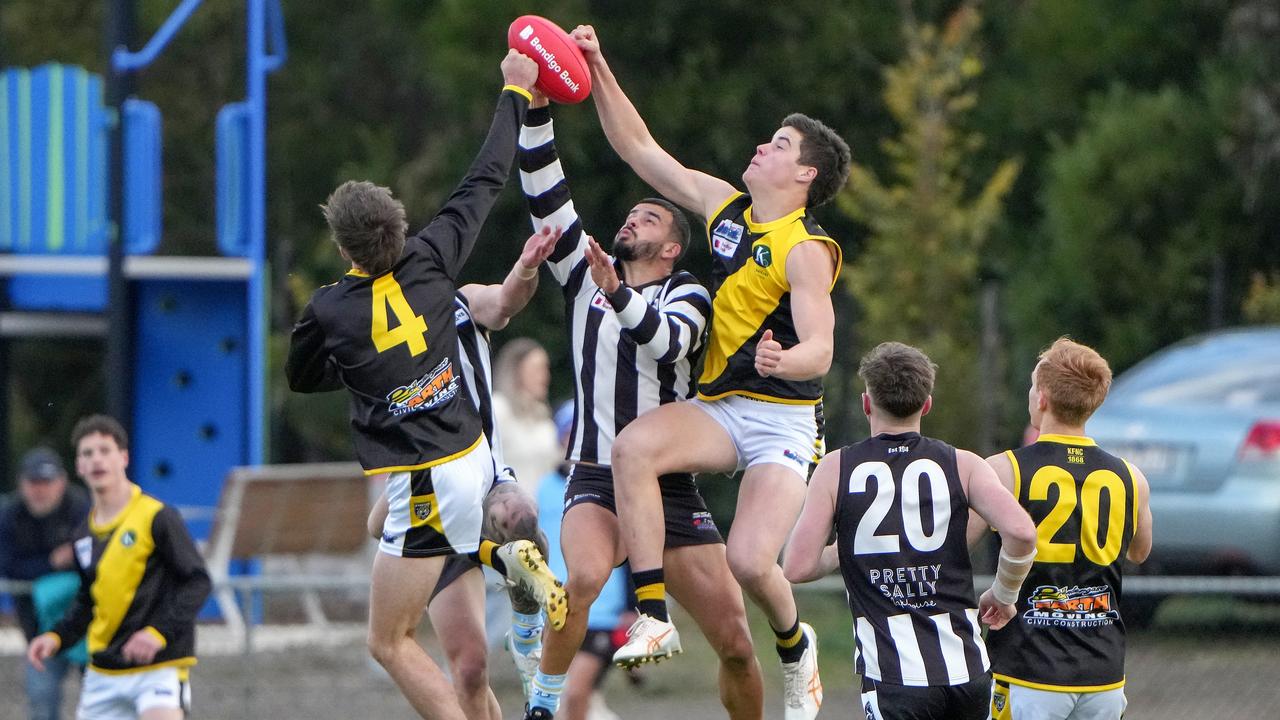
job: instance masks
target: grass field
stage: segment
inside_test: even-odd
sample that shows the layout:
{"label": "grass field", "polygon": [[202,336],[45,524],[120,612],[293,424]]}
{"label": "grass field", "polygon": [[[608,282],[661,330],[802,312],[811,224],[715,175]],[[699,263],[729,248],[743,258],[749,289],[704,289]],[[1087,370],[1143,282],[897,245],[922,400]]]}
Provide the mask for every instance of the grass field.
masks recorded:
{"label": "grass field", "polygon": [[[1152,629],[1130,634],[1127,693],[1130,703],[1126,720],[1199,720],[1205,718],[1280,718],[1280,605],[1259,605],[1225,599],[1177,598],[1165,604]],[[247,655],[206,653],[193,673],[195,718],[223,720],[257,718],[276,720],[397,720],[415,717],[394,686],[369,664],[357,633],[329,647],[257,652]],[[634,688],[620,672],[611,675],[604,686],[609,705],[623,718],[724,718],[715,693],[716,658],[686,618],[676,617],[683,630],[685,655],[642,672],[643,684]],[[827,697],[821,718],[860,718],[848,615],[839,594],[809,592],[798,597],[804,612],[820,633],[822,671]],[[23,719],[20,659],[11,656],[0,658],[0,720]],[[752,619],[766,678],[766,718],[782,716],[778,664],[765,642],[769,635],[763,620],[756,614]],[[515,672],[505,655],[497,654],[491,663],[494,686],[507,718],[519,718],[522,701]],[[430,631],[424,627],[422,637],[431,645]]]}

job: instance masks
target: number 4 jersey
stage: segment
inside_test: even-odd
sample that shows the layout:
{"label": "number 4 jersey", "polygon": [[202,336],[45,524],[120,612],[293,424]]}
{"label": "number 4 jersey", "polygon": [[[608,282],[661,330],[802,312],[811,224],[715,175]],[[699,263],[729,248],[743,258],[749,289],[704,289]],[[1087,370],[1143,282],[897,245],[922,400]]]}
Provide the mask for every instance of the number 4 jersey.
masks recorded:
{"label": "number 4 jersey", "polygon": [[426,238],[408,237],[402,257],[389,272],[373,277],[350,272],[336,283],[317,290],[293,330],[287,370],[292,388],[299,391],[336,390],[344,386],[351,392],[350,411],[357,457],[367,474],[418,470],[446,462],[473,449],[482,435],[480,416],[464,385],[455,321],[455,289],[445,254]]}
{"label": "number 4 jersey", "polygon": [[988,634],[996,679],[1033,688],[1066,692],[1092,692],[1118,688],[1124,685],[1125,632],[1120,613],[1121,574],[1120,565],[1134,534],[1137,519],[1133,475],[1127,462],[1098,448],[1090,437],[1042,435],[1036,443],[1005,453],[1012,463],[1015,499],[1028,511],[1038,530],[1036,561],[1023,585],[1017,605],[1017,615],[1002,629]]}
{"label": "number 4 jersey", "polygon": [[969,504],[958,474],[955,447],[915,433],[879,435],[840,450],[841,486],[837,494],[835,525],[840,565],[856,627],[856,673],[877,681],[912,686],[943,686],[964,684],[982,678],[990,666],[979,628],[971,565],[965,540]]}

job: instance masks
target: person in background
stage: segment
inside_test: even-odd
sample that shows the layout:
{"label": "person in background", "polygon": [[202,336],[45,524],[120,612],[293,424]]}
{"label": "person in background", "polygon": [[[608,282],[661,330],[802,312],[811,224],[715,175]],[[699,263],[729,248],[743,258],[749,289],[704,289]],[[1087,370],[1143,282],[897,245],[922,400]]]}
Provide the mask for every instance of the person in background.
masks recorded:
{"label": "person in background", "polygon": [[[0,509],[0,578],[39,583],[42,608],[35,600],[36,594],[18,596],[15,601],[19,623],[28,642],[52,626],[51,622],[40,623],[41,616],[58,617],[79,586],[71,543],[74,531],[87,517],[89,510],[88,495],[81,486],[69,484],[62,461],[56,453],[44,446],[27,451],[21,460],[16,497]],[[73,663],[67,652],[47,659],[43,672],[28,662],[25,667],[25,688],[31,720],[55,720],[60,717],[63,682]]]}
{"label": "person in background", "polygon": [[537,341],[529,338],[514,338],[501,347],[496,357],[494,407],[496,425],[509,429],[502,439],[502,453],[522,485],[536,496],[538,480],[556,468],[563,458],[563,448],[559,445],[547,398],[550,381],[550,366],[548,354]]}
{"label": "person in background", "polygon": [[93,493],[93,508],[73,534],[72,551],[82,581],[73,603],[53,629],[35,637],[28,646],[27,660],[40,670],[53,655],[87,637],[91,661],[84,677],[77,717],[85,720],[137,718],[144,720],[181,720],[190,708],[189,670],[195,663],[196,615],[211,591],[211,581],[198,550],[177,510],[146,494],[128,478],[128,435],[117,420],[100,414],[80,419],[72,433],[77,472]]}
{"label": "person in background", "polygon": [[[587,634],[568,670],[562,702],[562,715],[567,720],[615,720],[618,716],[608,708],[599,689],[612,663],[612,656],[615,650],[614,635],[628,609],[629,593],[625,566],[614,569],[590,608],[587,623]],[[560,531],[565,493],[570,465],[563,463],[542,478],[537,497],[539,509],[539,525],[547,535],[550,552],[547,558],[549,566],[558,577],[567,577],[567,567],[560,546]],[[566,448],[571,440],[574,406],[572,400],[561,403],[553,417],[561,446]]]}

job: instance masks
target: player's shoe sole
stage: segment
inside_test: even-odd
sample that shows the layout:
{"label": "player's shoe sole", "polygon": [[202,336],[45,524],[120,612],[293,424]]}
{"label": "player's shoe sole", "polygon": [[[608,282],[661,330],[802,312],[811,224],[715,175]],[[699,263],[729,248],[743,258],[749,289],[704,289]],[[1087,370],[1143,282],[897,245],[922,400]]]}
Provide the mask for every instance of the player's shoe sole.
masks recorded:
{"label": "player's shoe sole", "polygon": [[536,599],[546,612],[548,623],[554,631],[562,629],[566,621],[568,609],[567,594],[561,582],[551,572],[536,545],[531,540],[521,539],[500,546],[497,551],[505,566],[507,579],[523,586]]}

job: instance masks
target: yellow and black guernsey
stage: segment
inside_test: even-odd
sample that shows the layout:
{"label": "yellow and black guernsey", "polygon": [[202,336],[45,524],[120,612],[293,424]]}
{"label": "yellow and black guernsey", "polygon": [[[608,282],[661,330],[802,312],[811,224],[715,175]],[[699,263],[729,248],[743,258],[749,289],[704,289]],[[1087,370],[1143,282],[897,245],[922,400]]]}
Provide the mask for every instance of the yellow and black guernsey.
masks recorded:
{"label": "yellow and black guernsey", "polygon": [[739,193],[731,196],[711,218],[707,226],[713,261],[712,284],[713,308],[710,334],[697,396],[708,401],[735,394],[773,402],[792,404],[817,404],[822,398],[822,378],[800,381],[760,376],[755,369],[755,348],[764,332],[769,329],[784,349],[799,343],[792,315],[790,285],[787,278],[787,263],[791,250],[800,243],[812,240],[826,244],[834,255],[838,278],[841,260],[841,248],[803,208],[769,223],[753,222],[751,196]]}
{"label": "yellow and black guernsey", "polygon": [[[104,525],[95,524],[92,513],[76,533],[73,548],[82,583],[77,597],[61,621],[53,629],[63,647],[68,647],[86,636],[91,668],[104,673],[131,673],[172,666],[185,667],[195,664],[195,616],[210,593],[211,583],[203,561],[179,513],[132,485],[130,501],[114,520]],[[125,660],[120,649],[138,631],[151,633],[164,644],[151,663],[142,667]]]}
{"label": "yellow and black guernsey", "polygon": [[1127,462],[1098,448],[1090,437],[1044,434],[1035,443],[1006,453],[1013,466],[1015,496],[1037,525],[1037,555],[1017,601],[1017,615],[1002,630],[990,632],[987,640],[996,681],[1058,692],[1098,692],[1124,686],[1125,629],[1120,610],[1121,565],[1136,529],[1137,509],[1132,468]]}
{"label": "yellow and black guernsey", "polygon": [[415,236],[407,238],[402,255],[390,270],[374,277],[354,272],[315,292],[292,331],[286,369],[289,385],[294,392],[320,392],[346,388],[350,394],[350,420],[357,458],[367,474],[421,470],[464,456],[482,442],[481,419],[465,385],[455,322],[456,279],[474,247],[482,225],[506,183],[515,157],[517,136],[528,108],[529,93],[509,85],[501,94],[487,138],[466,175],[432,221]]}

